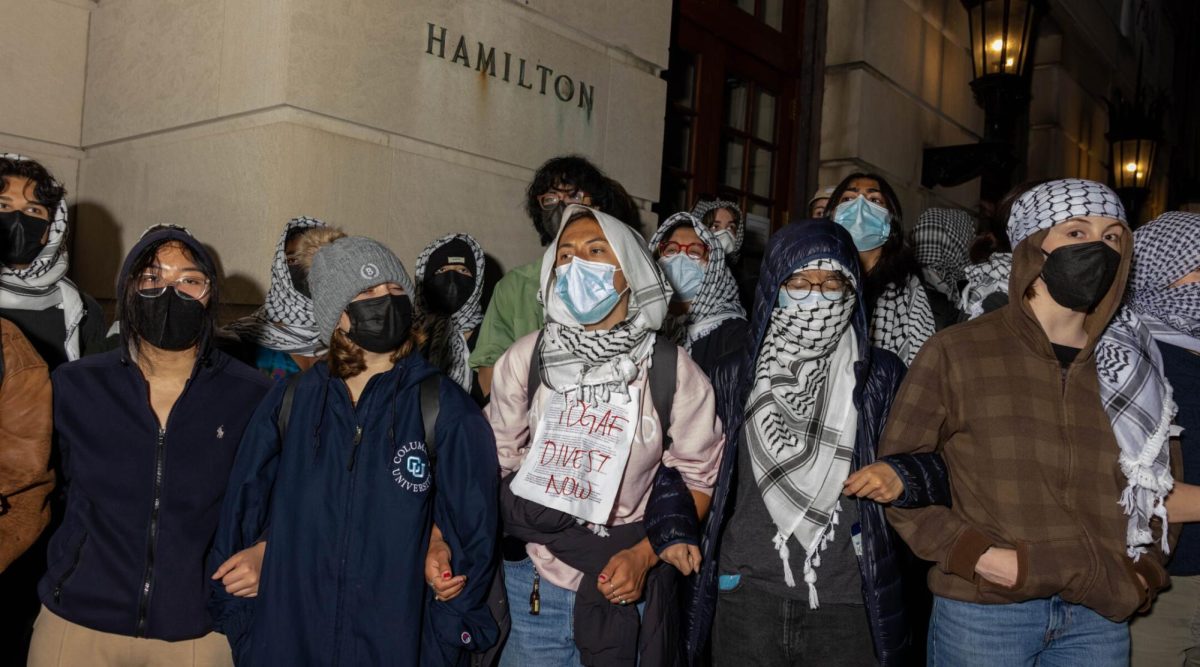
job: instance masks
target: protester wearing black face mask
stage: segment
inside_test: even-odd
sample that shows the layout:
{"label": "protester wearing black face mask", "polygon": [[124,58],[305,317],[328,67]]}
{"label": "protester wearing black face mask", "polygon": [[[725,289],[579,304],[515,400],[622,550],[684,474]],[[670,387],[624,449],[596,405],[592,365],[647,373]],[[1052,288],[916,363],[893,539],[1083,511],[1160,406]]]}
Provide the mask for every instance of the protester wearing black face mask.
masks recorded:
{"label": "protester wearing black face mask", "polygon": [[474,349],[475,335],[482,320],[484,252],[475,239],[466,234],[451,234],[431,242],[418,257],[416,268],[416,300],[422,328],[429,338],[421,350],[427,359],[467,390],[482,404],[484,398],[477,379],[468,362],[470,352]]}
{"label": "protester wearing black face mask", "polygon": [[222,337],[218,342],[224,350],[276,380],[281,381],[312,366],[325,351],[325,346],[320,342],[313,316],[311,295],[307,282],[307,271],[299,261],[299,249],[307,238],[318,244],[327,241],[335,231],[319,219],[298,216],[287,223],[276,246],[271,271],[271,283],[264,305],[251,314],[232,323],[221,331]]}
{"label": "protester wearing black face mask", "polygon": [[[1092,666],[1130,664],[1128,618],[1149,608],[1157,592],[1169,584],[1165,564],[1169,545],[1163,502],[1173,486],[1171,424],[1175,408],[1163,361],[1146,325],[1122,303],[1134,249],[1121,198],[1103,184],[1077,178],[1040,183],[1020,196],[1011,207],[1006,231],[1013,244],[1010,303],[994,311],[937,333],[922,349],[892,405],[879,455],[928,454],[943,456],[954,493],[953,505],[888,510],[889,522],[919,558],[937,562],[926,579],[935,599],[928,640],[930,666],[1086,662]],[[920,476],[905,473],[906,494],[922,495]]]}
{"label": "protester wearing black face mask", "polygon": [[106,326],[101,308],[93,298],[82,292],[66,277],[69,261],[65,242],[68,226],[65,190],[40,163],[15,154],[0,154],[0,315],[16,324],[52,370],[62,363],[107,348],[105,341]]}
{"label": "protester wearing black face mask", "polygon": [[[491,430],[467,392],[415,353],[424,335],[412,326],[412,283],[398,259],[384,245],[362,237],[343,237],[314,249],[301,248],[302,263],[308,263],[317,327],[329,350],[327,357],[265,401],[242,442],[210,560],[216,594],[212,610],[218,629],[226,633],[241,664],[303,664],[383,662],[389,664],[464,664],[465,652],[486,649],[498,633],[485,599],[494,571],[498,466]],[[466,582],[462,594],[449,602],[434,599],[421,573],[435,519]],[[437,417],[427,411],[436,404]]]}
{"label": "protester wearing black face mask", "polygon": [[244,429],[269,386],[270,381],[211,346],[219,292],[215,264],[206,249],[182,228],[163,228],[144,235],[127,256],[117,282],[118,314],[121,321],[121,348],[65,365],[53,373],[54,423],[66,490],[66,518],[50,540],[48,569],[37,586],[43,606],[30,649],[29,665],[88,664],[231,664],[231,654],[223,638],[211,632],[203,559],[212,541],[228,476]]}

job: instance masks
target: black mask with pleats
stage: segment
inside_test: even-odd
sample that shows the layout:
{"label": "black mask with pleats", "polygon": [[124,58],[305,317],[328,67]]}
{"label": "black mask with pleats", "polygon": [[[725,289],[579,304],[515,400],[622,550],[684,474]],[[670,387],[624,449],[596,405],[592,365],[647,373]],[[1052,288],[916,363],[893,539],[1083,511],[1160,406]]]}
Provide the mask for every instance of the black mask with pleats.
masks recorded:
{"label": "black mask with pleats", "polygon": [[350,328],[347,335],[352,341],[367,351],[378,353],[390,352],[400,347],[408,339],[412,322],[412,306],[410,298],[406,295],[388,295],[352,302],[345,308],[350,321]]}
{"label": "black mask with pleats", "polygon": [[197,300],[183,298],[172,288],[167,288],[163,294],[157,297],[138,296],[135,307],[139,309],[138,319],[139,325],[138,333],[143,340],[157,348],[174,351],[184,350],[194,345],[198,340],[203,330],[207,315],[205,305]]}
{"label": "black mask with pleats", "polygon": [[33,262],[44,247],[43,238],[50,222],[31,216],[21,211],[0,212],[0,262],[8,266],[29,264]]}
{"label": "black mask with pleats", "polygon": [[1058,304],[1073,311],[1084,312],[1088,311],[1101,301],[1113,283],[1121,262],[1121,254],[1102,241],[1062,246],[1047,254],[1041,275],[1051,296]]}

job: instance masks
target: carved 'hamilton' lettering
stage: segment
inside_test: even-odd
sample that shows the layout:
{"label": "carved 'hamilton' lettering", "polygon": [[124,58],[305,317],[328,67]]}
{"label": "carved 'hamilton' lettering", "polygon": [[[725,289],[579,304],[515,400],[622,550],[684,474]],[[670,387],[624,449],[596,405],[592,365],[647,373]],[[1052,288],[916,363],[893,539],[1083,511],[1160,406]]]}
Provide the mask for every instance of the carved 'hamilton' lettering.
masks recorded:
{"label": "carved 'hamilton' lettering", "polygon": [[[500,80],[507,83],[514,83],[518,88],[534,91],[533,71],[527,72],[529,61],[508,51],[502,51],[504,64],[500,68],[496,47],[475,41],[476,61],[471,63],[467,35],[460,35],[456,41],[450,36],[447,28],[433,23],[427,23],[426,48],[424,54],[447,61],[447,43],[455,44],[449,61],[490,77],[497,78],[497,70],[501,69]],[[540,83],[537,88],[538,94],[546,97],[548,86],[552,90],[554,99],[569,105],[574,101],[576,107],[584,110],[587,120],[591,119],[595,97],[594,86],[560,71],[555,77],[555,69],[535,61],[532,67],[539,73]]]}

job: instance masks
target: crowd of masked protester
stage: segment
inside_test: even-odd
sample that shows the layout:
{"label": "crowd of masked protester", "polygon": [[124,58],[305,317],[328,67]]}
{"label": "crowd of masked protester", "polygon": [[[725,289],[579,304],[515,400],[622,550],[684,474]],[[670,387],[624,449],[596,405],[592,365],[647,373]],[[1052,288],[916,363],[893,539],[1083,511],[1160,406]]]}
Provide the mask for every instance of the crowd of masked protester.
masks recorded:
{"label": "crowd of masked protester", "polygon": [[64,187],[36,160],[1,154],[0,179],[0,592],[9,620],[0,627],[0,665],[589,665],[1181,665],[1200,649],[1200,452],[1200,227],[1200,215],[1171,212],[1133,231],[1117,194],[1101,183],[1070,178],[1021,185],[980,220],[964,209],[928,208],[906,226],[899,198],[882,175],[856,172],[814,194],[806,216],[776,231],[753,253],[738,203],[713,196],[663,218],[647,242],[637,206],[622,187],[581,156],[554,157],[535,172],[523,204],[544,252],[492,283],[486,250],[465,228],[430,241],[410,265],[379,241],[354,234],[354,221],[294,217],[278,232],[265,302],[245,318],[220,322],[219,243],[168,223],[145,230],[115,275],[115,318],[68,279],[70,225]]}

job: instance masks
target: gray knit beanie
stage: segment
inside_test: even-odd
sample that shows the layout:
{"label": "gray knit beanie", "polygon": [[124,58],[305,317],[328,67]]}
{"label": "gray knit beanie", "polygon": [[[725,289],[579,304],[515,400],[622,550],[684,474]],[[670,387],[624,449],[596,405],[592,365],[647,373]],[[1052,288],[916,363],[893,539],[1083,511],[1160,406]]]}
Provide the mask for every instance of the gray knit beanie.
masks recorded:
{"label": "gray knit beanie", "polygon": [[308,277],[313,303],[315,319],[321,341],[328,345],[342,313],[350,302],[361,292],[384,283],[399,284],[411,298],[413,291],[411,279],[398,258],[383,244],[365,237],[343,237],[319,249],[314,255]]}

